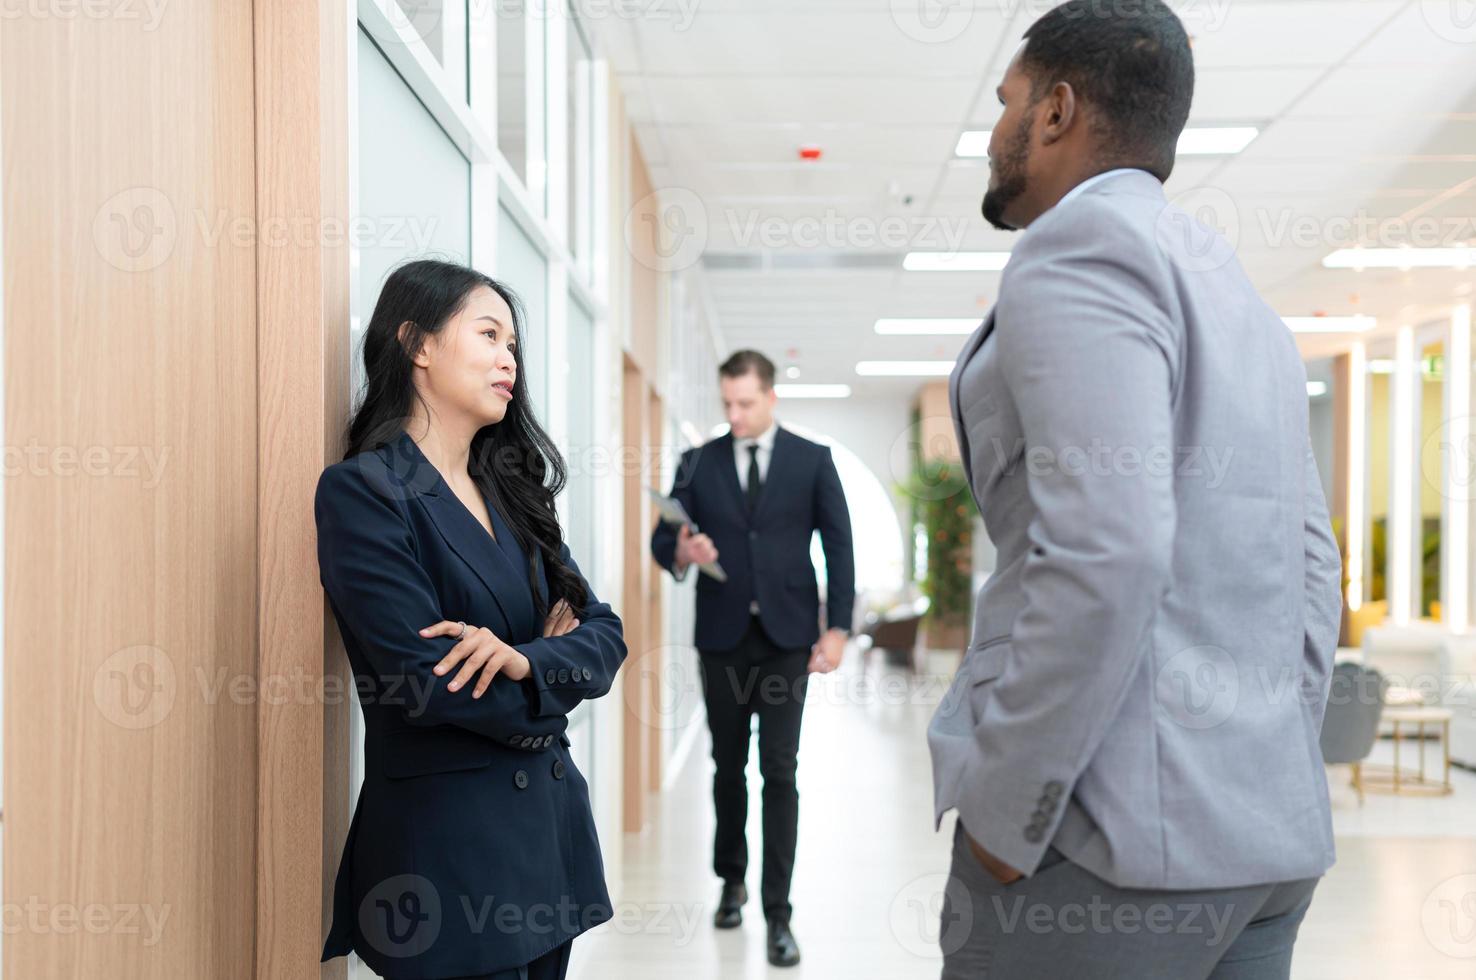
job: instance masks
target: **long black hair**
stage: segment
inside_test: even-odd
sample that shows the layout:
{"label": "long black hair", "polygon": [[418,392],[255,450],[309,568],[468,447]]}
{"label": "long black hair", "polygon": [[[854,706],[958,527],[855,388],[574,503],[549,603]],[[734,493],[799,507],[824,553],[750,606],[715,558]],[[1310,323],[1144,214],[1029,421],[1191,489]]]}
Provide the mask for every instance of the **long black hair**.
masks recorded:
{"label": "long black hair", "polygon": [[[523,363],[524,312],[514,292],[505,285],[469,267],[444,261],[416,260],[397,267],[387,278],[365,332],[362,353],[367,386],[364,398],[347,426],[345,460],[398,439],[411,415],[414,402],[423,401],[413,382],[413,359],[428,338],[439,333],[464,306],[473,290],[485,286],[500,294],[512,312],[517,373],[512,397],[502,421],[482,427],[471,440],[468,474],[504,518],[529,559],[529,583],[539,620],[545,618],[551,605],[562,597],[576,616],[583,616],[589,594],[580,576],[560,559],[563,537],[554,502],[568,480],[564,460],[535,418]],[[550,594],[544,598],[537,584],[536,556],[541,554]]]}

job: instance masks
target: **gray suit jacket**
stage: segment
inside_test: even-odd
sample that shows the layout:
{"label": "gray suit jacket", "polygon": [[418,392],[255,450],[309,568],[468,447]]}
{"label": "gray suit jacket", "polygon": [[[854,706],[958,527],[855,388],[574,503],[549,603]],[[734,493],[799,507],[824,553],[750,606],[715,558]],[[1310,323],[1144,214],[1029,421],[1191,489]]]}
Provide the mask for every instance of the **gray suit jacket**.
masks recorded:
{"label": "gray suit jacket", "polygon": [[982,846],[1028,875],[1049,845],[1116,886],[1168,889],[1223,887],[1317,876],[1334,861],[1326,782],[1318,740],[1339,624],[1341,565],[1309,443],[1304,367],[1288,329],[1255,292],[1224,240],[1166,202],[1161,183],[1142,170],[1105,179],[1037,219],[1018,241],[1003,277],[996,307],[963,349],[949,383],[964,470],[998,556],[998,567],[977,596],[972,639],[963,664],[930,726],[937,821],[951,808]]}

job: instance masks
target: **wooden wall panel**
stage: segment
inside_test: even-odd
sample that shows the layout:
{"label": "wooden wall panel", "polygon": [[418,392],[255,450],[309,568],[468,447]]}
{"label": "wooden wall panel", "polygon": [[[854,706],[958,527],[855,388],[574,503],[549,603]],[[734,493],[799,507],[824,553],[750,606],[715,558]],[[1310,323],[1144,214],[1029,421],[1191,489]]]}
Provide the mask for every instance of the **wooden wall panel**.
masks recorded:
{"label": "wooden wall panel", "polygon": [[[644,829],[649,809],[648,788],[651,784],[652,698],[652,676],[644,656],[653,644],[648,615],[647,584],[653,562],[650,557],[648,536],[643,533],[651,506],[643,491],[648,482],[643,466],[628,466],[623,474],[623,607],[620,611],[628,653],[626,665],[620,672],[624,706],[622,802],[624,831],[638,832]],[[622,394],[623,450],[626,458],[645,460],[648,388],[636,363],[627,354],[623,360]]]}
{"label": "wooden wall panel", "polygon": [[4,808],[4,902],[33,914],[3,938],[6,978],[251,978],[255,921],[257,543],[256,354],[252,12],[247,0],[210,3],[114,6],[115,17],[64,16],[43,4],[0,20],[0,157],[3,161],[5,437]]}
{"label": "wooden wall panel", "polygon": [[[328,673],[346,681],[348,673],[319,582],[312,501],[323,466],[340,458],[347,389],[349,255],[344,234],[348,217],[347,47],[349,32],[342,0],[256,0],[257,217],[263,228],[308,229],[306,233],[258,243],[259,424],[258,429],[260,523],[258,547],[260,578],[258,674],[264,678],[310,678],[322,696],[261,700],[258,715],[258,840],[256,876],[256,977],[297,978],[316,971],[331,906],[331,887],[348,821],[348,688],[319,685]],[[321,967],[322,976],[343,976],[344,959]]]}
{"label": "wooden wall panel", "polygon": [[921,456],[927,460],[960,460],[961,456],[949,401],[947,381],[933,381],[922,385],[918,395],[919,429],[917,435],[921,444]]}

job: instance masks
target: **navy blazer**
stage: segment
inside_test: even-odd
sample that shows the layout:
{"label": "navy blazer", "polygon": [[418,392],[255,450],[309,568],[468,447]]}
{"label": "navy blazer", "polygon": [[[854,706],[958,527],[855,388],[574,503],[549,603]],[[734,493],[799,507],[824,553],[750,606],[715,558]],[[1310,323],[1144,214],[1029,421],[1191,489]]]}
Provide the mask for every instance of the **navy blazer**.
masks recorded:
{"label": "navy blazer", "polygon": [[[570,760],[566,714],[582,700],[608,692],[626,653],[620,619],[591,593],[579,627],[561,637],[543,638],[527,576],[528,559],[493,502],[487,501],[496,541],[460,501],[407,434],[389,444],[327,468],[319,480],[315,504],[320,574],[354,673],[364,718],[365,775],[335,882],[332,924],[322,960],[354,951],[379,974],[419,980],[486,973],[526,964],[612,915],[586,782]],[[528,656],[532,674],[519,683],[499,674],[479,700],[472,697],[473,681],[453,693],[432,669],[456,642],[451,637],[422,638],[418,631],[443,619],[485,627]],[[545,597],[548,585],[540,560],[537,579]],[[562,560],[577,571],[566,546]]]}
{"label": "navy blazer", "polygon": [[[692,568],[687,574],[696,576],[695,646],[700,650],[723,651],[735,648],[749,627],[751,601],[757,598],[763,628],[773,642],[786,650],[809,647],[820,637],[818,587],[810,552],[813,531],[819,530],[826,562],[828,627],[851,630],[854,599],[854,563],[850,519],[844,493],[829,449],[779,426],[754,516],[750,517],[738,474],[731,432],[682,454],[671,493],[719,550],[719,563],[729,578],[725,584]],[[670,572],[673,568],[678,527],[660,521],[651,536],[651,551],[657,563]]]}

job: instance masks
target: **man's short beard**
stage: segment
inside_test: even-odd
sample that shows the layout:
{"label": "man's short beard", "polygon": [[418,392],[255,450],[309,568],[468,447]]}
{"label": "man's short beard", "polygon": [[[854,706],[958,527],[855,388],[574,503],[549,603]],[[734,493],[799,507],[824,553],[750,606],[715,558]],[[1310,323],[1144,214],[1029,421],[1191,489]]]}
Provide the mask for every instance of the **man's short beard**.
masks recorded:
{"label": "man's short beard", "polygon": [[982,202],[981,211],[984,218],[995,228],[1003,230],[1017,230],[1015,226],[1005,220],[1004,211],[1018,198],[1026,192],[1027,186],[1026,174],[1033,121],[1027,112],[1004,148],[999,158],[995,163],[994,172],[998,178],[996,186],[987,190]]}

